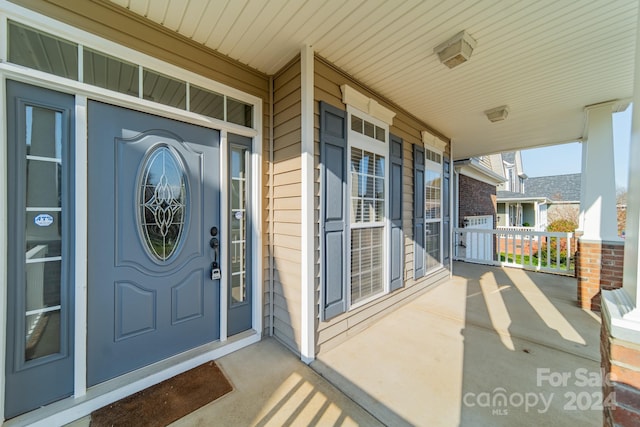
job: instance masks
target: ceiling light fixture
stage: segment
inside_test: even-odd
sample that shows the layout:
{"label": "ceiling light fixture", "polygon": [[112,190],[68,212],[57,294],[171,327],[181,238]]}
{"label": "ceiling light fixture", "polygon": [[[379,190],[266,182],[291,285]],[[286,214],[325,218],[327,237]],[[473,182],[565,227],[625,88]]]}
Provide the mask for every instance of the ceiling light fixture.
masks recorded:
{"label": "ceiling light fixture", "polygon": [[467,61],[470,57],[477,43],[465,30],[463,30],[445,42],[437,46],[433,51],[438,55],[441,62],[450,68],[453,68]]}
{"label": "ceiling light fixture", "polygon": [[505,120],[508,116],[509,110],[508,106],[504,105],[504,106],[497,107],[489,110],[484,111],[484,112],[488,119],[492,122],[496,122]]}

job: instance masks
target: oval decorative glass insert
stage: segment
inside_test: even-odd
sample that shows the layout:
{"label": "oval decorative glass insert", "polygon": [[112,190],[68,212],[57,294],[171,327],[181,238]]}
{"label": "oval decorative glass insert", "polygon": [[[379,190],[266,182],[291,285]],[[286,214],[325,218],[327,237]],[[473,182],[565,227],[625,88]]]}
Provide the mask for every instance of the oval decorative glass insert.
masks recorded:
{"label": "oval decorative glass insert", "polygon": [[187,196],[185,174],[180,162],[168,147],[160,146],[150,153],[141,171],[139,194],[139,223],[143,238],[150,253],[160,261],[165,261],[173,255],[179,245],[185,221],[185,214],[187,203]]}

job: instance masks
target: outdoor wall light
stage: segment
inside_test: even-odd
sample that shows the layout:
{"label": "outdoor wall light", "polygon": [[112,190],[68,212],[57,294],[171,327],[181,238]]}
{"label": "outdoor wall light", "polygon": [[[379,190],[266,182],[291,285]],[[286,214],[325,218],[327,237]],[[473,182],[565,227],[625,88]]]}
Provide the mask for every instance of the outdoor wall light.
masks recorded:
{"label": "outdoor wall light", "polygon": [[509,108],[505,105],[488,110],[484,111],[484,112],[488,119],[492,122],[496,122],[504,120],[507,118],[509,112]]}
{"label": "outdoor wall light", "polygon": [[463,30],[445,42],[437,46],[433,51],[438,55],[441,62],[450,68],[453,68],[467,61],[470,57],[477,43],[465,30]]}

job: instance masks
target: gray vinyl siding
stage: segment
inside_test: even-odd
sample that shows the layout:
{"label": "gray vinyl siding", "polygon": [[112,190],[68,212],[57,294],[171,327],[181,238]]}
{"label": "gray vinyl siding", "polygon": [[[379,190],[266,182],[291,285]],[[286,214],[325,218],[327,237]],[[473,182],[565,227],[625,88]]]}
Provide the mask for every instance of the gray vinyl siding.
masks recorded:
{"label": "gray vinyl siding", "polygon": [[[315,215],[316,229],[315,233],[316,263],[315,267],[316,323],[316,351],[321,352],[334,346],[366,327],[377,318],[407,302],[423,290],[447,280],[450,272],[444,268],[430,273],[417,281],[413,279],[413,226],[412,222],[413,202],[413,144],[422,144],[421,130],[429,130],[447,142],[448,139],[400,108],[374,93],[324,59],[316,56],[314,67],[315,129]],[[324,322],[320,322],[318,314],[320,297],[320,240],[319,236],[320,224],[320,153],[319,130],[319,101],[323,101],[343,110],[347,108],[342,102],[342,94],[340,88],[341,84],[347,84],[364,94],[375,99],[382,105],[396,112],[390,132],[403,139],[403,221],[404,243],[404,288],[385,295],[369,303]]]}
{"label": "gray vinyl siding", "polygon": [[[273,175],[271,185],[273,185],[273,248],[272,259],[274,271],[273,296],[273,310],[274,336],[297,353],[300,353],[301,331],[301,190],[301,89],[300,62],[298,58],[281,70],[274,78],[274,129]],[[265,313],[269,313],[271,307],[265,306]]]}

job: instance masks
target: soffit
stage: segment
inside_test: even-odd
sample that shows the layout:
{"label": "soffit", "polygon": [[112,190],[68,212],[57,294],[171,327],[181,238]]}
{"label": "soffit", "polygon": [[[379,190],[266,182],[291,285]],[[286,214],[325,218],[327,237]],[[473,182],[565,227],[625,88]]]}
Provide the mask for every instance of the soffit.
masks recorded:
{"label": "soffit", "polygon": [[[584,106],[610,100],[631,98],[632,93],[638,1],[634,0],[597,0],[588,2],[568,0],[484,0],[480,1],[456,0],[429,1],[417,0],[327,0],[110,0],[115,3],[264,73],[273,74],[299,53],[303,44],[311,45],[317,53],[453,140],[454,159],[578,140],[584,133]],[[464,29],[478,42],[469,62],[452,69],[440,63],[433,48]],[[505,121],[490,124],[483,111],[506,104],[511,111]]]}

